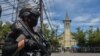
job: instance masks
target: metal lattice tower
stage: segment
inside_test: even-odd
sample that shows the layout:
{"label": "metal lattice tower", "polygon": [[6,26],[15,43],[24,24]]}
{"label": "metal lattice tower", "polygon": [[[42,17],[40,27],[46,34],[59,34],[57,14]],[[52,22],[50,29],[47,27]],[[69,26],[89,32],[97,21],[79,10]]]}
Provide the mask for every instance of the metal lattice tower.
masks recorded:
{"label": "metal lattice tower", "polygon": [[[34,7],[32,8],[39,8],[39,0],[0,0],[0,4],[2,7],[2,13],[1,17],[2,21],[7,22],[5,21],[10,21],[10,22],[15,20],[16,16],[16,13],[18,13],[19,10],[24,6],[28,4],[30,4]],[[17,10],[18,8],[18,11]]]}

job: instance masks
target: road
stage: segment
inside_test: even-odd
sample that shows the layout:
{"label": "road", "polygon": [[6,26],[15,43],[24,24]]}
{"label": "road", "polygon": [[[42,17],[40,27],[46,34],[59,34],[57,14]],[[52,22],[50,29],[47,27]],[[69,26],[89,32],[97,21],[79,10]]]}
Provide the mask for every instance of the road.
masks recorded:
{"label": "road", "polygon": [[[100,56],[100,53],[69,53],[65,52],[67,53],[52,53],[52,55],[50,56]],[[1,56],[1,53],[0,55]]]}
{"label": "road", "polygon": [[52,56],[100,56],[100,53],[53,53]]}

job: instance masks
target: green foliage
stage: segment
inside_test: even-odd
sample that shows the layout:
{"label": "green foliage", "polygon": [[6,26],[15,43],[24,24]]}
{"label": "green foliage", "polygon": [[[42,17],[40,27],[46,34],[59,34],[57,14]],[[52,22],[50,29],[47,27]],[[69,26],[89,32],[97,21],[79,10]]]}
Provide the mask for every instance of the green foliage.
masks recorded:
{"label": "green foliage", "polygon": [[88,41],[88,45],[91,46],[100,46],[99,42],[100,44],[100,29],[98,27],[97,29],[93,31],[93,29],[89,29],[89,33],[88,34],[89,36]]}
{"label": "green foliage", "polygon": [[4,25],[2,21],[0,21],[0,39],[5,38],[7,34],[10,30],[10,23],[8,22],[7,21]]}
{"label": "green foliage", "polygon": [[85,37],[85,32],[83,32],[83,30],[79,27],[78,26],[77,31],[76,33],[73,33],[74,37],[74,39],[76,39],[78,43],[79,46],[81,46],[85,45],[85,40],[87,40],[83,37]]}
{"label": "green foliage", "polygon": [[51,31],[48,26],[47,24],[42,25],[44,26],[44,37],[48,39],[49,39],[50,42],[52,47],[55,48],[59,47],[60,46],[58,38],[56,38],[56,33],[55,35],[56,32],[55,31]]}
{"label": "green foliage", "polygon": [[77,32],[73,33],[74,39],[77,40],[78,43],[76,43],[80,46],[92,46],[92,47],[96,46],[100,46],[100,43],[99,45],[100,41],[100,29],[98,28],[97,27],[95,31],[93,28],[90,28],[84,32],[81,28],[77,28]]}
{"label": "green foliage", "polygon": [[2,28],[3,30],[2,24],[3,24],[1,20],[0,22],[0,39],[2,36]]}
{"label": "green foliage", "polygon": [[88,35],[88,44],[90,45],[94,43],[94,38],[95,38],[94,34],[93,29],[89,29],[87,33]]}

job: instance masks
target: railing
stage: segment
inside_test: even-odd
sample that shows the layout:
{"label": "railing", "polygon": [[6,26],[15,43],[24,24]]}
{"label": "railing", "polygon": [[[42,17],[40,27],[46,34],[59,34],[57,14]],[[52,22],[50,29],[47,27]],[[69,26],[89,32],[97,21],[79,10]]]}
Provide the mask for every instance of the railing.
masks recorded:
{"label": "railing", "polygon": [[2,55],[2,46],[5,44],[0,42],[0,56]]}
{"label": "railing", "polygon": [[72,52],[77,52],[90,53],[100,53],[100,47],[82,47],[77,49],[75,48],[71,49]]}

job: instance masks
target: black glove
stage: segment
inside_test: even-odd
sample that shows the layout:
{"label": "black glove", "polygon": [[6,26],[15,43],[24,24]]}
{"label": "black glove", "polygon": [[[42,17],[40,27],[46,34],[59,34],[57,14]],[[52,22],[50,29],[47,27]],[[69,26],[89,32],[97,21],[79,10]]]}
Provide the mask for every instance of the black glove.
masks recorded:
{"label": "black glove", "polygon": [[25,39],[25,47],[28,49],[33,50],[38,49],[37,44],[36,42],[31,39]]}
{"label": "black glove", "polygon": [[49,52],[44,44],[40,42],[41,43],[37,43],[31,39],[25,39],[26,46],[28,50],[31,49],[29,50],[34,50],[41,49],[41,51],[42,53],[50,55],[51,52]]}
{"label": "black glove", "polygon": [[32,46],[35,42],[33,40],[29,39],[25,39],[26,44],[30,46]]}

